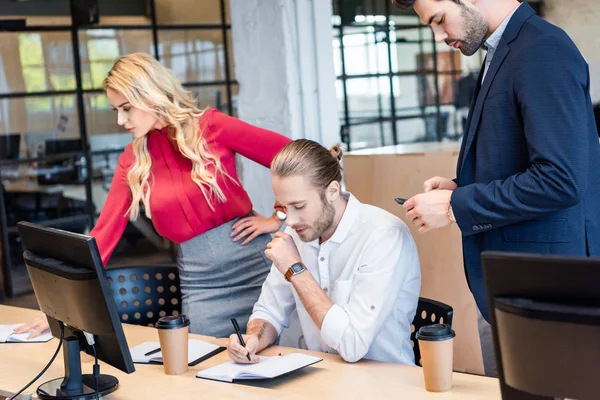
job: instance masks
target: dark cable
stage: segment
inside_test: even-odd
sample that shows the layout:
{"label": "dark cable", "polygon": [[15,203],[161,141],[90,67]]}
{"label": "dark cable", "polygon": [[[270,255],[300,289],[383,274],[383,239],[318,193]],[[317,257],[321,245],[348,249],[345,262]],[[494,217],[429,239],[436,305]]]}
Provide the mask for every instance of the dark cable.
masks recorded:
{"label": "dark cable", "polygon": [[59,352],[61,348],[64,336],[64,324],[59,321],[61,332],[59,343],[56,351],[49,362],[39,374],[31,381],[24,387],[11,397],[7,400],[13,400],[16,398],[42,376],[54,361]]}
{"label": "dark cable", "polygon": [[92,348],[94,355],[95,362],[93,368],[93,373],[95,380],[95,396],[97,400],[99,399],[98,387],[99,383],[99,367],[97,353],[95,348],[95,344],[91,346],[93,347]]}

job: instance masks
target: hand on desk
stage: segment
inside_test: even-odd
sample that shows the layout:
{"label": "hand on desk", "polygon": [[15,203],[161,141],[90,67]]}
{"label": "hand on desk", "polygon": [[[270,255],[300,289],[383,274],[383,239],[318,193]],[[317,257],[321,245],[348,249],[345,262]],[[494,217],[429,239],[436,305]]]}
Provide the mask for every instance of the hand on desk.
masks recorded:
{"label": "hand on desk", "polygon": [[20,326],[14,330],[14,333],[18,334],[27,332],[31,330],[32,331],[28,338],[29,339],[35,338],[45,331],[49,329],[49,325],[45,313],[41,313],[32,320]]}
{"label": "hand on desk", "polygon": [[[247,335],[243,335],[244,342],[246,343],[246,347],[241,346],[241,345],[236,334],[232,334],[229,338],[229,341],[227,345],[227,352],[231,360],[237,363],[259,363],[259,358],[256,354],[258,348],[259,342],[258,336],[253,334]],[[251,361],[248,360],[246,354],[250,354]]]}

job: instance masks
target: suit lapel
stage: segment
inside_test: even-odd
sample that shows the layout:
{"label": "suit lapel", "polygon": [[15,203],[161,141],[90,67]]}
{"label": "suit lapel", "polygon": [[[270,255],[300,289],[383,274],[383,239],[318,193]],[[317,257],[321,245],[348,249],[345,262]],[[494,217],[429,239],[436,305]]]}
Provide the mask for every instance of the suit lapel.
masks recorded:
{"label": "suit lapel", "polygon": [[459,154],[457,166],[457,177],[459,177],[460,168],[462,164],[467,136],[472,118],[475,105],[479,93],[481,89],[482,80],[484,71],[485,63],[485,58],[482,65],[478,76],[476,88],[470,103],[468,115],[467,120],[465,126],[465,130]]}
{"label": "suit lapel", "polygon": [[504,60],[511,50],[508,45],[502,39],[493,57],[480,90],[475,100],[475,105],[469,118],[468,131],[466,136],[463,140],[465,141],[463,156],[461,160],[461,165],[460,170],[462,170],[462,166],[475,137],[481,118],[484,103],[491,86],[498,71]]}

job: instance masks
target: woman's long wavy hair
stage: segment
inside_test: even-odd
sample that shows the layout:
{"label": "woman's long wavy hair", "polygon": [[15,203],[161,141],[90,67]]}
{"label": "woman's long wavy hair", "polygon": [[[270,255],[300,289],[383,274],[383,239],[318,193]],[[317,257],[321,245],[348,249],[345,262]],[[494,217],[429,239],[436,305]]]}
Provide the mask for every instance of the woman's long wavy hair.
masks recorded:
{"label": "woman's long wavy hair", "polygon": [[[133,107],[152,114],[169,127],[169,136],[177,145],[180,152],[192,162],[191,178],[200,188],[210,208],[214,210],[213,202],[214,196],[220,202],[225,202],[227,198],[217,183],[217,174],[222,174],[237,184],[222,167],[219,159],[210,153],[197,121],[204,111],[197,108],[196,102],[189,91],[185,90],[169,69],[163,66],[149,54],[141,53],[133,53],[119,58],[109,72],[102,85],[105,90],[110,89],[122,94]],[[135,161],[126,176],[132,195],[132,202],[126,214],[131,221],[139,217],[140,201],[144,204],[146,217],[151,218],[150,201],[151,186],[150,181],[152,163],[147,144],[147,135],[134,139],[132,145]]]}

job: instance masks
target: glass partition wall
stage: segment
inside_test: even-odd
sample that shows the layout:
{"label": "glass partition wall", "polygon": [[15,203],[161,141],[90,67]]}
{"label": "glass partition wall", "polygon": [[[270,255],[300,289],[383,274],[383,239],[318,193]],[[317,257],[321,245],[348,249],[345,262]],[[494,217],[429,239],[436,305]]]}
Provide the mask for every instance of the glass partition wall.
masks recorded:
{"label": "glass partition wall", "polygon": [[458,51],[442,43],[435,43],[431,29],[422,23],[414,12],[402,12],[394,7],[389,0],[334,0],[333,36],[334,64],[336,76],[336,89],[340,112],[341,140],[352,150],[415,142],[457,140],[461,138],[470,98],[470,87],[467,83],[476,78],[483,60],[482,55],[478,54],[473,57],[465,57]]}
{"label": "glass partition wall", "polygon": [[[149,52],[171,69],[199,101],[201,107],[213,106],[235,116],[238,86],[234,76],[228,0],[142,0],[144,12],[137,15],[115,15],[114,7],[108,7],[109,0],[98,0],[100,20],[96,25],[73,27],[70,16],[54,15],[42,5],[30,14],[15,15],[15,7],[31,7],[33,2],[13,3],[0,7],[0,234],[2,253],[2,271],[0,283],[5,295],[10,296],[31,292],[31,287],[22,258],[22,249],[16,227],[17,221],[26,220],[75,232],[88,233],[102,208],[119,155],[133,138],[116,124],[116,116],[100,85],[118,56],[134,52]],[[140,217],[135,223],[130,223],[111,260],[111,264],[172,261],[172,245],[156,234],[149,220]],[[69,0],[53,0],[56,9],[69,7]]]}

